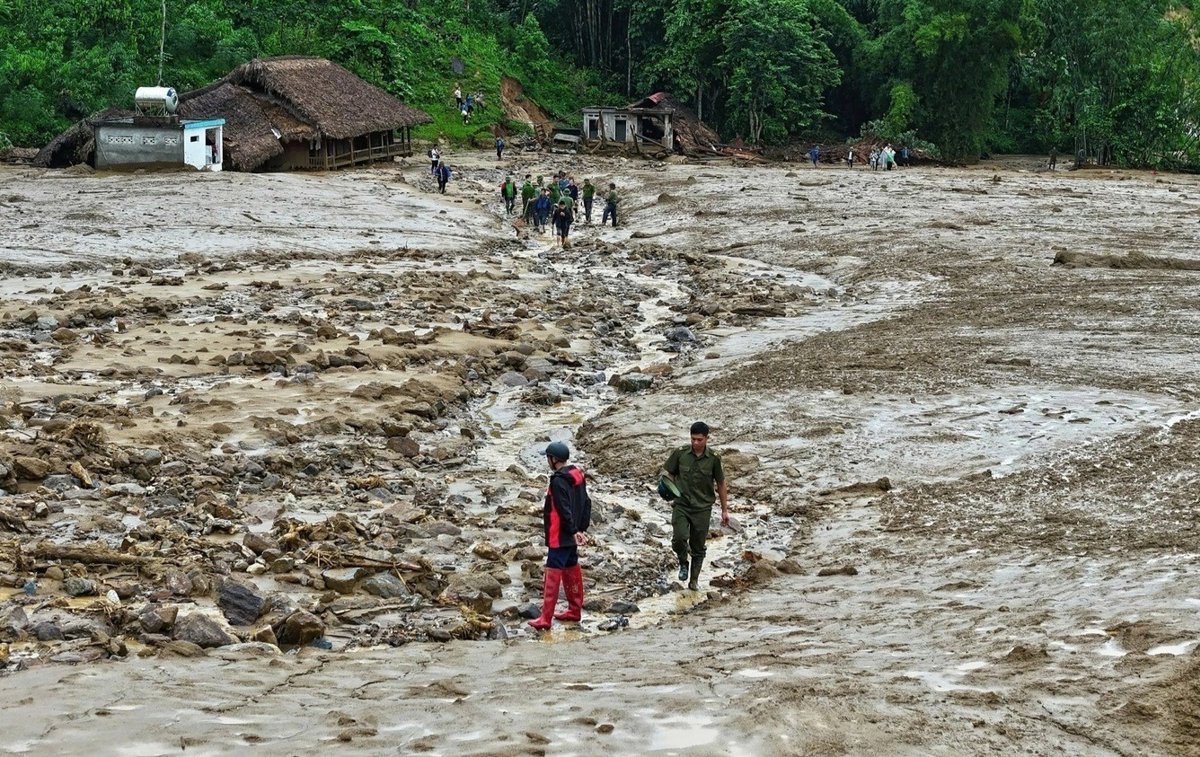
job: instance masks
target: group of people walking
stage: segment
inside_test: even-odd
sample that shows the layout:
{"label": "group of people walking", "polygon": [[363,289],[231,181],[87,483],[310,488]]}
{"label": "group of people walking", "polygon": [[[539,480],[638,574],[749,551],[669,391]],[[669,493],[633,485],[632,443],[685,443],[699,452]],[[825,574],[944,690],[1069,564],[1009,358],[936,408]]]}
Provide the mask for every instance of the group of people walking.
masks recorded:
{"label": "group of people walking", "polygon": [[[547,183],[543,176],[538,176],[535,183],[531,174],[526,174],[519,191],[522,204],[521,216],[526,222],[543,234],[549,224],[553,228],[556,242],[559,246],[567,247],[571,229],[582,211],[584,223],[591,224],[597,187],[586,177],[581,187],[572,176],[568,176],[565,171],[561,171]],[[611,218],[613,227],[617,227],[617,210],[619,199],[615,183],[610,183],[605,199],[605,206],[602,218],[602,226]],[[512,215],[515,211],[518,189],[515,181],[510,174],[501,185],[500,190],[507,214]]]}
{"label": "group of people walking", "polygon": [[476,107],[483,108],[483,92],[468,93],[465,98],[460,84],[456,84],[453,93],[456,105],[456,109],[460,112],[463,124],[468,125]]}
{"label": "group of people walking", "polygon": [[[576,622],[581,620],[584,601],[584,582],[578,549],[587,545],[592,506],[583,469],[569,462],[570,452],[568,445],[560,441],[550,443],[545,450],[546,462],[551,471],[543,506],[543,533],[547,549],[540,616],[527,623],[534,630],[550,630],[554,620]],[[672,506],[672,549],[679,562],[678,581],[687,581],[688,591],[700,591],[699,579],[705,556],[713,509],[719,500],[721,526],[730,527],[728,491],[721,456],[708,446],[710,429],[704,422],[695,422],[690,428],[690,444],[674,449],[664,465],[658,491]],[[560,587],[566,595],[568,609],[555,614]]]}

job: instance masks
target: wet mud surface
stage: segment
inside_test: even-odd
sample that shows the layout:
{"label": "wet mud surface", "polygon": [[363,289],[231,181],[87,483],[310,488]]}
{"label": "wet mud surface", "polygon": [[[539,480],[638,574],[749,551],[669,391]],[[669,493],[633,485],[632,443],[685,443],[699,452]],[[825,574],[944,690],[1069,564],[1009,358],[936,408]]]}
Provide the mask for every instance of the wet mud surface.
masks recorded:
{"label": "wet mud surface", "polygon": [[[422,163],[326,176],[97,176],[15,170],[0,172],[1,265],[0,622],[3,677],[17,695],[0,707],[7,753],[84,753],[102,736],[121,754],[302,752],[331,747],[365,753],[504,754],[686,753],[695,754],[1200,754],[1200,591],[1197,582],[1200,420],[1194,364],[1200,291],[1200,181],[1118,172],[1041,172],[1017,160],[965,170],[862,171],[515,156],[516,176],[565,170],[622,187],[622,228],[578,227],[572,250],[507,223],[495,188],[505,176],[493,161],[470,154],[445,197],[435,196]],[[588,472],[598,515],[584,557],[588,601],[582,623],[531,636],[522,618],[540,598],[542,447],[566,439]],[[730,476],[734,528],[712,532],[702,593],[674,583],[667,510],[652,491],[657,469],[696,417],[709,422]]]}

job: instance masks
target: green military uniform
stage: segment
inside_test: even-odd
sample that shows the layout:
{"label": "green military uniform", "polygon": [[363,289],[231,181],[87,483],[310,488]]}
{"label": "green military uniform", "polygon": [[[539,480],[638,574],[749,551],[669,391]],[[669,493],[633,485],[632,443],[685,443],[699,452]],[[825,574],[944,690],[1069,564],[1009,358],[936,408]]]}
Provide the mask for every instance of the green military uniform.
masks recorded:
{"label": "green military uniform", "polygon": [[521,194],[523,202],[523,215],[526,221],[531,221],[533,214],[533,201],[536,194],[536,190],[530,181],[526,180],[523,185],[521,190]]}
{"label": "green military uniform", "polygon": [[582,196],[586,219],[587,223],[591,224],[591,215],[593,200],[595,193],[595,187],[590,181],[590,179],[586,179],[582,188]]}
{"label": "green military uniform", "polygon": [[681,494],[673,503],[672,525],[673,529],[672,547],[679,559],[681,567],[688,565],[689,551],[691,556],[690,571],[694,582],[706,553],[705,543],[710,526],[712,507],[716,500],[716,485],[725,480],[722,462],[719,454],[708,447],[698,458],[689,445],[674,450],[663,468],[671,475]]}

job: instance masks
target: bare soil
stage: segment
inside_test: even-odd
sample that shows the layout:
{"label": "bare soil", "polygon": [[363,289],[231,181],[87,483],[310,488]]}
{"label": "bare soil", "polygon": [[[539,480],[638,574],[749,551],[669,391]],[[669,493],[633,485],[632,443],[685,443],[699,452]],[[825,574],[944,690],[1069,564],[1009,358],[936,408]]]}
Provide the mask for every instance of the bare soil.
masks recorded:
{"label": "bare soil", "polygon": [[[1200,415],[1193,354],[1200,348],[1200,181],[1120,171],[1044,171],[1037,158],[1007,158],[968,169],[698,165],[521,153],[502,163],[475,153],[449,156],[459,175],[439,197],[421,161],[335,175],[110,176],[0,168],[0,220],[7,271],[0,308],[4,489],[0,502],[0,641],[12,695],[0,708],[7,753],[296,753],[328,748],[372,754],[1200,754],[1198,546]],[[588,472],[598,515],[584,560],[590,603],[583,623],[528,635],[518,614],[540,587],[540,450],[549,439],[567,439]],[[703,592],[686,592],[672,579],[668,512],[652,491],[657,469],[693,419],[706,419],[729,470],[735,527],[713,530]],[[622,188],[620,228],[579,225],[568,251],[504,218],[498,188],[506,173],[549,175],[560,169]],[[207,650],[142,622],[146,608],[210,616],[229,641]],[[229,582],[252,586],[268,600],[253,624],[232,624],[220,601]],[[351,569],[401,580],[403,597],[379,598],[334,572]],[[329,650],[278,639],[296,613],[312,615]],[[125,566],[52,556],[67,546],[127,556]],[[95,595],[67,596],[71,576],[95,583]],[[631,373],[653,379],[618,387],[608,381]],[[66,638],[38,639],[50,623]]]}

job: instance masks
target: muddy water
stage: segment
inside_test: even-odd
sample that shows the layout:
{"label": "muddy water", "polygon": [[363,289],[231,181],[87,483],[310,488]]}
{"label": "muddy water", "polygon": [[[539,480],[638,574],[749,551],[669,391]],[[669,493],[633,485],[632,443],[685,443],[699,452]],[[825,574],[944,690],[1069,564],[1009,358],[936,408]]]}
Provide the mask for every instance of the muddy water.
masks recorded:
{"label": "muddy water", "polygon": [[[663,574],[646,584],[627,630],[598,632],[599,615],[533,643],[527,639],[267,656],[232,647],[195,660],[139,659],[78,669],[47,665],[14,676],[31,695],[0,709],[11,752],[85,752],[98,736],[131,754],[236,752],[248,745],[301,753],[331,743],[369,753],[499,754],[616,752],[678,754],[1186,754],[1195,753],[1200,597],[1196,595],[1195,474],[1197,386],[1191,372],[1196,281],[1183,271],[1051,269],[1054,249],[1143,249],[1181,256],[1196,243],[1200,187],[1186,178],[1033,172],[1018,163],[970,171],[858,172],[717,166],[657,166],[588,160],[573,167],[579,175],[612,175],[628,193],[629,227],[580,231],[580,238],[627,246],[673,262],[655,274],[554,254],[541,240],[487,261],[532,298],[547,295],[557,277],[624,278],[644,293],[629,342],[600,356],[607,375],[671,360],[672,376],[651,392],[623,396],[604,386],[544,407],[523,402],[519,391],[495,386],[429,439],[453,437],[467,424],[483,432],[446,489],[479,515],[542,481],[540,450],[550,438],[569,439],[590,471],[596,500],[625,515],[598,525],[589,559],[612,563],[664,552]],[[710,541],[711,578],[746,574],[748,550],[770,562],[788,557],[802,570],[743,592],[672,590],[664,512],[651,490],[655,470],[695,416],[709,420],[730,467],[736,529]],[[715,322],[695,326],[703,343],[682,357],[659,351],[661,333],[686,307],[721,302]],[[495,205],[492,162],[465,161],[481,189],[460,198]],[[504,226],[459,213],[450,199],[448,228],[498,235]],[[527,599],[519,566],[512,564],[505,599]],[[493,479],[515,463],[521,468],[498,497]],[[297,262],[289,275],[324,276],[325,266]],[[315,497],[300,497],[294,510],[318,515]],[[516,173],[551,168],[519,156]],[[745,299],[765,283],[778,286],[766,300]],[[1081,213],[1094,221],[1086,230],[1068,218]],[[692,257],[687,278],[673,253]],[[592,592],[615,589],[593,579]]]}

